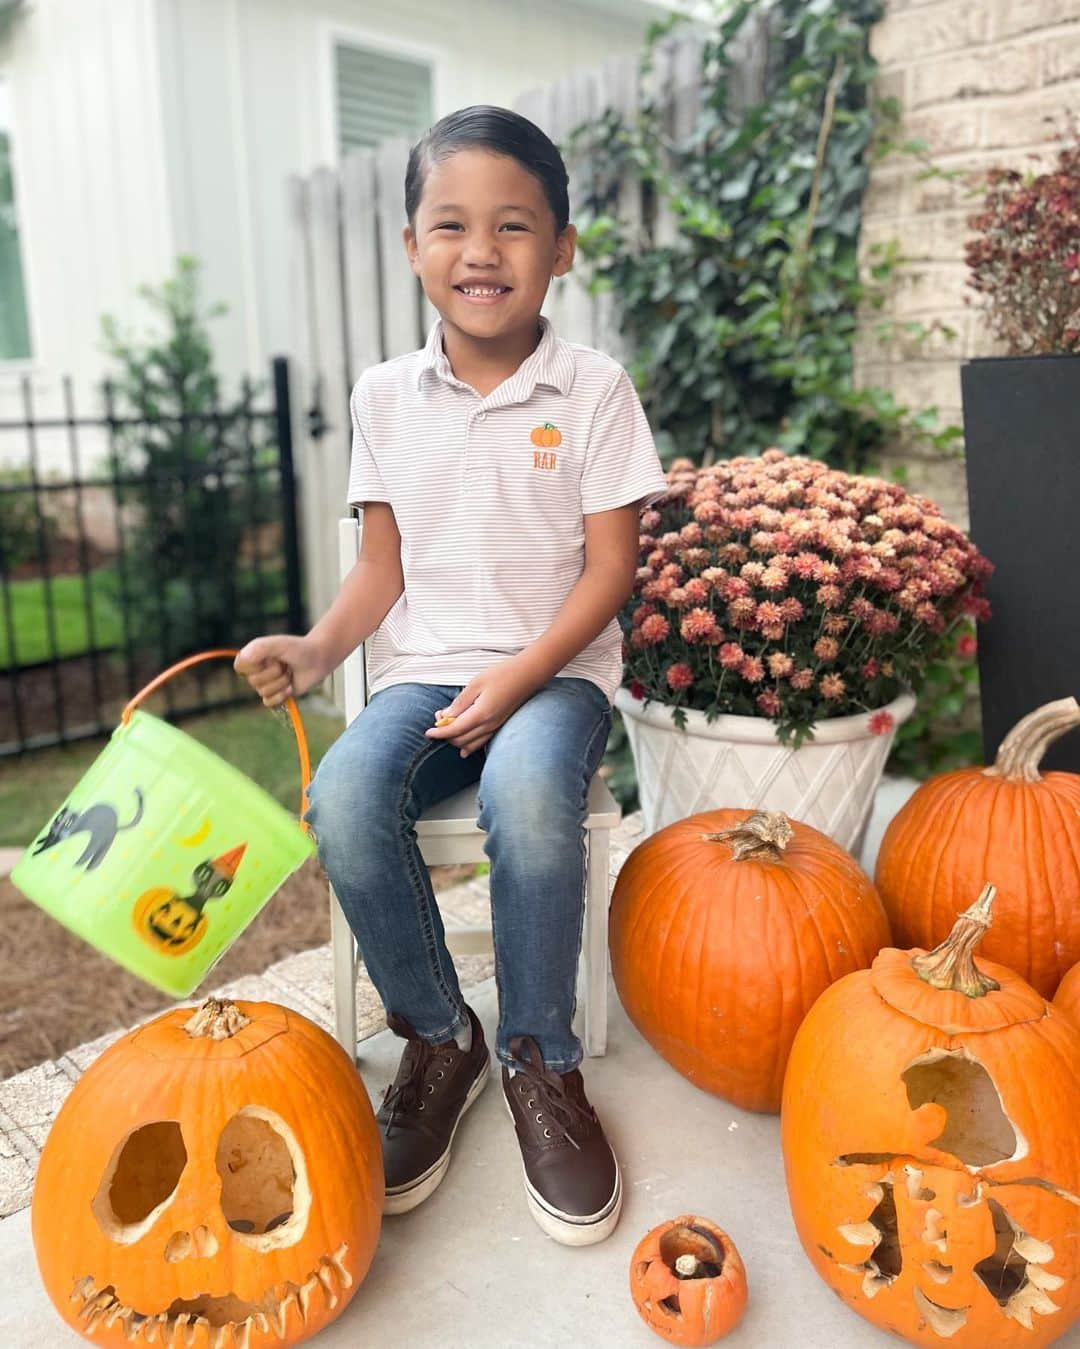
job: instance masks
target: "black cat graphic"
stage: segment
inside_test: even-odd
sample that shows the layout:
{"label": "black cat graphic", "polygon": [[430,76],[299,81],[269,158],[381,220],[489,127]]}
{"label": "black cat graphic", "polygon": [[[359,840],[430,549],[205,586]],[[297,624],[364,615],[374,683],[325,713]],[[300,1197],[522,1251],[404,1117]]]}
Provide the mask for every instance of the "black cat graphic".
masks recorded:
{"label": "black cat graphic", "polygon": [[85,865],[87,871],[97,868],[108,852],[118,832],[135,827],[142,820],[144,801],[143,794],[137,786],[134,790],[137,801],[136,813],[127,824],[119,824],[116,809],[105,803],[95,803],[83,811],[78,811],[65,804],[51,821],[45,834],[34,846],[33,855],[38,855],[77,833],[88,832],[89,838],[80,857],[76,859],[74,865]]}

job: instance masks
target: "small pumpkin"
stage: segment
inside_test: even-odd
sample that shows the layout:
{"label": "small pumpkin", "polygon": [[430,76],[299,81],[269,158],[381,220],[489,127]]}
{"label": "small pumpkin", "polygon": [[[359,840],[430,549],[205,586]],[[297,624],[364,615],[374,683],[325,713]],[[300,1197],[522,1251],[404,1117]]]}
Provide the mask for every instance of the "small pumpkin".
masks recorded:
{"label": "small pumpkin", "polygon": [[962,1349],[1040,1349],[1064,1335],[1080,1314],[1080,1154],[1074,1133],[1080,1113],[1080,1032],[1010,968],[973,959],[989,924],[995,890],[988,885],[941,945],[931,952],[884,949],[869,970],[852,973],[827,989],[801,1025],[789,1060],[781,1118],[781,1138],[791,1212],[805,1252],[824,1281],[860,1316],[914,1344]]}
{"label": "small pumpkin", "polygon": [[41,1278],[58,1312],[73,1329],[104,1349],[130,1349],[130,1345],[190,1345],[202,1349],[275,1349],[302,1343],[338,1317],[367,1273],[380,1232],[383,1186],[380,1140],[367,1094],[349,1058],[329,1035],[296,1012],[272,1004],[208,1000],[200,1010],[178,1007],[118,1040],[76,1083],[56,1118],[43,1149],[32,1202],[32,1232]]}
{"label": "small pumpkin", "polygon": [[1066,973],[1055,994],[1051,1004],[1080,1028],[1080,964],[1076,964]]}
{"label": "small pumpkin", "polygon": [[683,1346],[706,1346],[732,1331],[745,1311],[748,1295],[745,1267],[729,1235],[707,1219],[692,1215],[686,1215],[658,1224],[637,1244],[630,1263],[630,1292],[636,1308],[648,1325],[669,1342]]}
{"label": "small pumpkin", "polygon": [[531,440],[533,444],[542,447],[553,447],[561,444],[561,433],[551,422],[546,422],[541,426],[534,428],[531,433]]}
{"label": "small pumpkin", "polygon": [[1080,959],[1080,775],[1064,772],[1040,773],[1039,764],[1050,743],[1080,724],[1080,704],[1072,697],[1045,705],[1021,720],[1002,742],[992,767],[955,770],[924,783],[889,824],[879,851],[875,879],[898,946],[931,948],[947,937],[956,914],[989,876],[996,887],[995,921],[983,944],[985,957],[1011,966],[1044,997],[1051,998],[1065,972]]}
{"label": "small pumpkin", "polygon": [[888,924],[872,883],[850,855],[818,830],[775,813],[723,809],[694,815],[659,830],[636,847],[619,872],[610,910],[610,947],[614,979],[625,1010],[641,1034],[677,1070],[695,1084],[748,1110],[778,1111],[787,1056],[799,1023],[821,992],[836,978],[867,965],[890,939]]}

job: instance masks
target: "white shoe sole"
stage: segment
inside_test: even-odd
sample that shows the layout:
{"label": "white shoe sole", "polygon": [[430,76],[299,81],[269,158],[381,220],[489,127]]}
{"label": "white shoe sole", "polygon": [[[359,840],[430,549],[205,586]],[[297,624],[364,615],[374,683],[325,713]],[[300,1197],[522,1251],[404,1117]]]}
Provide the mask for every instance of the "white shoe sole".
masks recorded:
{"label": "white shoe sole", "polygon": [[486,1085],[491,1074],[489,1059],[484,1072],[475,1079],[468,1092],[444,1153],[421,1175],[404,1187],[386,1191],[383,1208],[384,1215],[397,1215],[410,1211],[429,1198],[442,1182],[448,1170],[454,1138],[462,1119]]}
{"label": "white shoe sole", "polygon": [[[571,1246],[585,1246],[605,1240],[614,1230],[620,1217],[623,1195],[621,1172],[616,1157],[615,1161],[616,1175],[614,1192],[607,1204],[595,1214],[583,1216],[564,1213],[543,1199],[530,1182],[523,1161],[522,1174],[529,1212],[544,1233],[560,1244]],[[512,1121],[515,1117],[504,1094],[503,1100]]]}

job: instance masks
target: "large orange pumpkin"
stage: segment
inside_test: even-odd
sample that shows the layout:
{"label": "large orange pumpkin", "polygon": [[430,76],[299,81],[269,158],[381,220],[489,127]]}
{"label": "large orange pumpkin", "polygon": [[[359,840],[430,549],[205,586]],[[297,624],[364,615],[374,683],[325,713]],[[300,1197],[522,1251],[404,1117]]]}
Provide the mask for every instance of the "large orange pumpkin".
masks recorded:
{"label": "large orange pumpkin", "polygon": [[779,814],[724,809],[697,814],[667,826],[638,845],[623,865],[614,890],[610,918],[610,948],[614,977],[624,1008],[639,1031],[673,1067],[697,1085],[749,1110],[778,1111],[786,1059],[798,1025],[819,994],[834,980],[869,963],[890,938],[888,924],[873,885],[851,857],[820,831]]}
{"label": "large orange pumpkin", "polygon": [[957,1349],[1040,1349],[1064,1334],[1080,1313],[1080,1153],[1075,1136],[1080,1110],[1080,1032],[1013,971],[987,961],[976,967],[972,952],[987,927],[994,888],[989,886],[933,953],[884,950],[868,971],[855,972],[828,988],[805,1019],[793,1047],[784,1088],[781,1134],[791,1211],[805,1251],[824,1281],[866,1319],[919,1345],[939,1346],[945,1338]]}
{"label": "large orange pumpkin", "polygon": [[993,929],[986,937],[984,955],[1014,968],[1045,997],[1051,997],[1065,971],[1080,960],[1080,775],[1063,772],[1039,773],[1039,762],[1051,742],[1080,723],[1080,706],[1072,697],[1042,707],[1020,721],[1003,741],[992,767],[956,770],[923,784],[889,825],[880,848],[875,877],[898,946],[934,947],[949,933],[955,915],[987,879],[998,891]]}
{"label": "large orange pumpkin", "polygon": [[348,1056],[328,1035],[301,1015],[272,1004],[209,1000],[193,1017],[191,1007],[174,1009],[118,1041],[79,1079],[60,1111],[43,1149],[33,1197],[33,1240],[44,1285],[59,1313],[72,1328],[105,1349],[181,1344],[197,1349],[279,1349],[308,1339],[341,1314],[367,1272],[379,1236],[383,1196],[380,1141],[367,1094]]}
{"label": "large orange pumpkin", "polygon": [[747,1281],[742,1259],[727,1233],[707,1220],[693,1215],[685,1215],[654,1227],[637,1245],[630,1262],[630,1290],[635,1306],[648,1325],[671,1343],[682,1346],[708,1346],[725,1335],[740,1321],[747,1303]]}
{"label": "large orange pumpkin", "polygon": [[1068,971],[1062,980],[1053,999],[1053,1006],[1058,1009],[1076,1025],[1080,1028],[1080,964],[1076,964]]}

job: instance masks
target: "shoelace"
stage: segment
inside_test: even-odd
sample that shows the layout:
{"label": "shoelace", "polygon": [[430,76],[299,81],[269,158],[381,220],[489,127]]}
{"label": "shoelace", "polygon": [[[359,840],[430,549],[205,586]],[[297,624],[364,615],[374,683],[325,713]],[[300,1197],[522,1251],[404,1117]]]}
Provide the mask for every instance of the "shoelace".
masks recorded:
{"label": "shoelace", "polygon": [[[429,1094],[434,1093],[434,1083],[424,1083],[428,1070],[439,1056],[443,1056],[447,1066],[452,1060],[444,1047],[432,1046],[421,1040],[411,1040],[402,1061],[397,1079],[385,1089],[382,1105],[390,1111],[386,1126],[386,1138],[390,1137],[397,1119],[424,1108],[423,1096],[425,1085]],[[441,1070],[435,1076],[443,1077]]]}
{"label": "shoelace", "polygon": [[597,1122],[595,1112],[572,1098],[566,1091],[562,1078],[555,1072],[546,1068],[539,1047],[531,1037],[514,1037],[510,1044],[510,1050],[515,1062],[515,1076],[510,1080],[515,1090],[521,1091],[522,1079],[527,1083],[530,1095],[529,1110],[538,1105],[542,1108],[534,1113],[537,1124],[545,1124],[545,1136],[551,1137],[550,1131],[553,1127],[579,1152],[582,1147],[570,1132],[571,1125],[583,1125],[587,1130]]}

